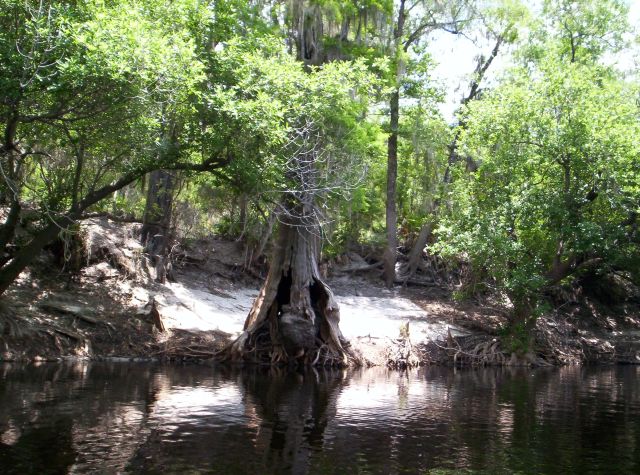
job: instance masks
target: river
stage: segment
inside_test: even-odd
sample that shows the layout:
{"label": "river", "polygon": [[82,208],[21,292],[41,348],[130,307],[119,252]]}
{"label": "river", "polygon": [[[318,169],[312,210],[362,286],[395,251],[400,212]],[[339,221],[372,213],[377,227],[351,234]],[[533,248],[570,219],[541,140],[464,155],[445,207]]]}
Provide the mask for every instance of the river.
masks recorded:
{"label": "river", "polygon": [[319,474],[393,474],[512,473],[533,474],[640,473],[640,366],[529,369],[497,368],[458,370],[432,367],[402,372],[376,368],[366,370],[293,372],[282,370],[237,370],[199,366],[173,366],[126,363],[76,363],[70,364],[0,365],[0,474],[128,473]]}

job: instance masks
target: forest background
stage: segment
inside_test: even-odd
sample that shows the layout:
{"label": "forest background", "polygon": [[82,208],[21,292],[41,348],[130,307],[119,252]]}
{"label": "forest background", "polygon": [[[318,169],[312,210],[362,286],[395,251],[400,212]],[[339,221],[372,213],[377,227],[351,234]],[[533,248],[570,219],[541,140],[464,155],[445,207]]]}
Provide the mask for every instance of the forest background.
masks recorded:
{"label": "forest background", "polygon": [[[171,277],[172,243],[219,233],[245,243],[245,268],[260,267],[278,229],[293,228],[304,243],[315,243],[299,254],[312,263],[305,279],[308,304],[330,324],[325,341],[341,347],[329,310],[317,309],[317,301],[330,302],[329,295],[307,283],[318,281],[316,259],[329,260],[352,249],[367,250],[373,269],[379,264],[386,286],[412,283],[427,258],[459,276],[458,298],[491,293],[511,310],[502,336],[511,351],[527,351],[536,319],[548,309],[553,291],[611,275],[639,284],[640,142],[637,13],[623,0],[549,0],[530,8],[518,1],[427,0],[151,1],[46,1],[0,0],[0,120],[2,124],[0,199],[4,210],[0,233],[0,292],[4,293],[44,248],[59,240],[69,244],[83,219],[100,215],[143,223],[141,240],[154,263],[158,282]],[[452,101],[452,79],[437,79],[443,67],[460,71],[465,55],[454,49],[461,43],[477,52]],[[271,302],[251,315],[256,324],[267,318]],[[453,56],[437,64],[438,47]]]}

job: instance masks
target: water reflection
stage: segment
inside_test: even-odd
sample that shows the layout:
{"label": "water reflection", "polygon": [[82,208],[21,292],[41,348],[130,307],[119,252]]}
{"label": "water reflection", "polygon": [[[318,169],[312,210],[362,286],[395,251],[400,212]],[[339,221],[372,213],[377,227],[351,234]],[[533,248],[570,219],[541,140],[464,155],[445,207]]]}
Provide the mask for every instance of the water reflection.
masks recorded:
{"label": "water reflection", "polygon": [[76,365],[0,366],[0,473],[322,473],[427,473],[432,470],[465,470],[488,473],[640,473],[640,367],[579,368],[573,367],[545,370],[499,369],[456,371],[439,367],[401,373],[376,368],[348,373],[340,371],[299,373],[280,370],[213,370],[209,368],[113,364],[80,364]]}

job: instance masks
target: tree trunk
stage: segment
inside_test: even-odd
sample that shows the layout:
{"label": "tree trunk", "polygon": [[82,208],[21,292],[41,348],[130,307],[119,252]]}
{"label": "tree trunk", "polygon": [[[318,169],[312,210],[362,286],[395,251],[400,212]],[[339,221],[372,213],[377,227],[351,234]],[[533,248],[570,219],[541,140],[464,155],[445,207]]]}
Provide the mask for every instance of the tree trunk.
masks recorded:
{"label": "tree trunk", "polygon": [[167,258],[167,251],[169,242],[174,189],[176,181],[175,174],[165,170],[157,170],[150,173],[149,184],[141,234],[141,241],[145,247],[146,252],[150,255],[155,267],[155,280],[161,283],[165,282],[169,270],[166,262]]}
{"label": "tree trunk", "polygon": [[7,248],[10,243],[14,240],[16,228],[20,219],[21,206],[19,201],[16,197],[12,197],[10,209],[5,222],[0,228],[0,265],[4,265],[10,258],[10,254]]}
{"label": "tree trunk", "polygon": [[240,233],[236,239],[236,242],[241,242],[244,238],[247,230],[248,224],[248,197],[246,193],[242,193],[240,197],[239,208],[239,223],[241,227]]}
{"label": "tree trunk", "polygon": [[295,38],[297,59],[308,65],[318,65],[322,63],[322,54],[323,20],[322,9],[317,5],[307,5],[306,2],[294,3],[291,13],[293,18],[292,24],[295,25],[295,33],[292,33],[292,38]]}
{"label": "tree trunk", "polygon": [[398,136],[399,110],[399,92],[397,89],[392,95],[390,103],[390,123],[391,131],[388,140],[387,175],[386,204],[386,228],[387,246],[383,257],[384,265],[384,279],[387,287],[392,287],[395,277],[395,268],[397,253],[397,212],[396,199],[397,177],[397,158]]}
{"label": "tree trunk", "polygon": [[[4,293],[20,274],[42,250],[49,242],[53,241],[64,228],[60,224],[51,222],[42,230],[26,245],[19,250],[8,263],[1,268],[0,273],[0,295]],[[70,219],[66,227],[73,223]]]}
{"label": "tree trunk", "polygon": [[535,313],[537,302],[535,297],[531,296],[519,296],[509,295],[509,298],[514,306],[508,321],[507,333],[505,337],[508,350],[520,358],[530,353],[534,346],[535,338],[534,331],[537,319]]}
{"label": "tree trunk", "polygon": [[[476,70],[477,76],[472,80],[468,94],[462,99],[461,106],[464,106],[477,98],[480,91],[480,85],[487,71],[498,54],[501,46],[504,40],[504,36],[509,32],[510,27],[497,37],[493,50],[487,59],[481,59]],[[452,168],[459,159],[458,148],[462,132],[467,126],[466,119],[462,118],[452,140],[448,145],[448,160],[442,180],[443,189],[447,190],[452,181]],[[477,171],[479,164],[469,155],[465,156],[466,164],[466,169],[469,173]],[[432,208],[434,214],[438,213],[441,204],[441,200],[437,199]],[[444,202],[447,207],[451,204]]]}
{"label": "tree trunk", "polygon": [[264,365],[290,364],[332,366],[344,366],[350,363],[359,363],[339,329],[339,309],[332,292],[321,277],[317,262],[318,254],[319,226],[307,224],[309,215],[296,210],[281,220],[278,238],[267,278],[245,322],[243,333],[218,355],[222,360],[237,362],[241,361]]}
{"label": "tree trunk", "polygon": [[264,252],[268,243],[269,243],[276,220],[277,217],[275,211],[272,211],[269,215],[265,226],[262,232],[261,237],[258,243],[256,248],[252,252],[252,254],[248,264],[249,266],[253,266],[257,264],[260,258]]}
{"label": "tree trunk", "polygon": [[[396,86],[390,98],[390,133],[388,139],[387,170],[386,209],[386,228],[387,246],[383,255],[384,269],[384,280],[388,288],[392,287],[396,277],[395,267],[397,255],[397,208],[396,201],[397,177],[399,113],[400,91],[400,84],[404,71],[404,66],[399,56],[396,66]],[[396,50],[400,47],[404,33],[405,15],[405,0],[400,0],[397,23],[394,33],[394,45]]]}
{"label": "tree trunk", "polygon": [[414,243],[410,252],[408,262],[403,267],[398,278],[406,283],[416,272],[422,258],[424,250],[431,236],[433,228],[433,222],[427,222],[422,227],[419,234]]}

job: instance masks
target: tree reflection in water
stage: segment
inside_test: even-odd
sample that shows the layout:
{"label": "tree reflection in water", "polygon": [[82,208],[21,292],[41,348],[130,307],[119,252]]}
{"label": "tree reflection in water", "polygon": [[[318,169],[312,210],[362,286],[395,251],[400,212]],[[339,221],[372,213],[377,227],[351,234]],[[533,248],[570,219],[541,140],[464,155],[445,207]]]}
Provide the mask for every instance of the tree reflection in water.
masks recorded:
{"label": "tree reflection in water", "polygon": [[7,475],[12,474],[20,475],[33,473],[44,474],[61,474],[68,473],[77,456],[77,452],[73,449],[72,422],[71,417],[59,417],[52,420],[47,427],[33,426],[28,428],[11,444],[0,443],[0,472]]}
{"label": "tree reflection in water", "polygon": [[120,364],[87,364],[32,367],[0,366],[0,473],[278,473],[426,473],[432,469],[498,473],[640,473],[640,367],[457,370],[432,367],[403,373],[381,369],[300,373],[283,370],[250,370],[214,369],[198,366],[163,366]]}
{"label": "tree reflection in water", "polygon": [[245,392],[245,403],[248,411],[256,413],[258,430],[255,440],[257,448],[264,448],[264,465],[276,472],[306,473],[310,467],[312,451],[320,452],[324,445],[325,432],[327,425],[336,415],[336,400],[341,388],[345,383],[346,373],[340,370],[312,371],[303,374],[279,369],[271,369],[267,374],[255,372],[243,375],[241,379]]}

